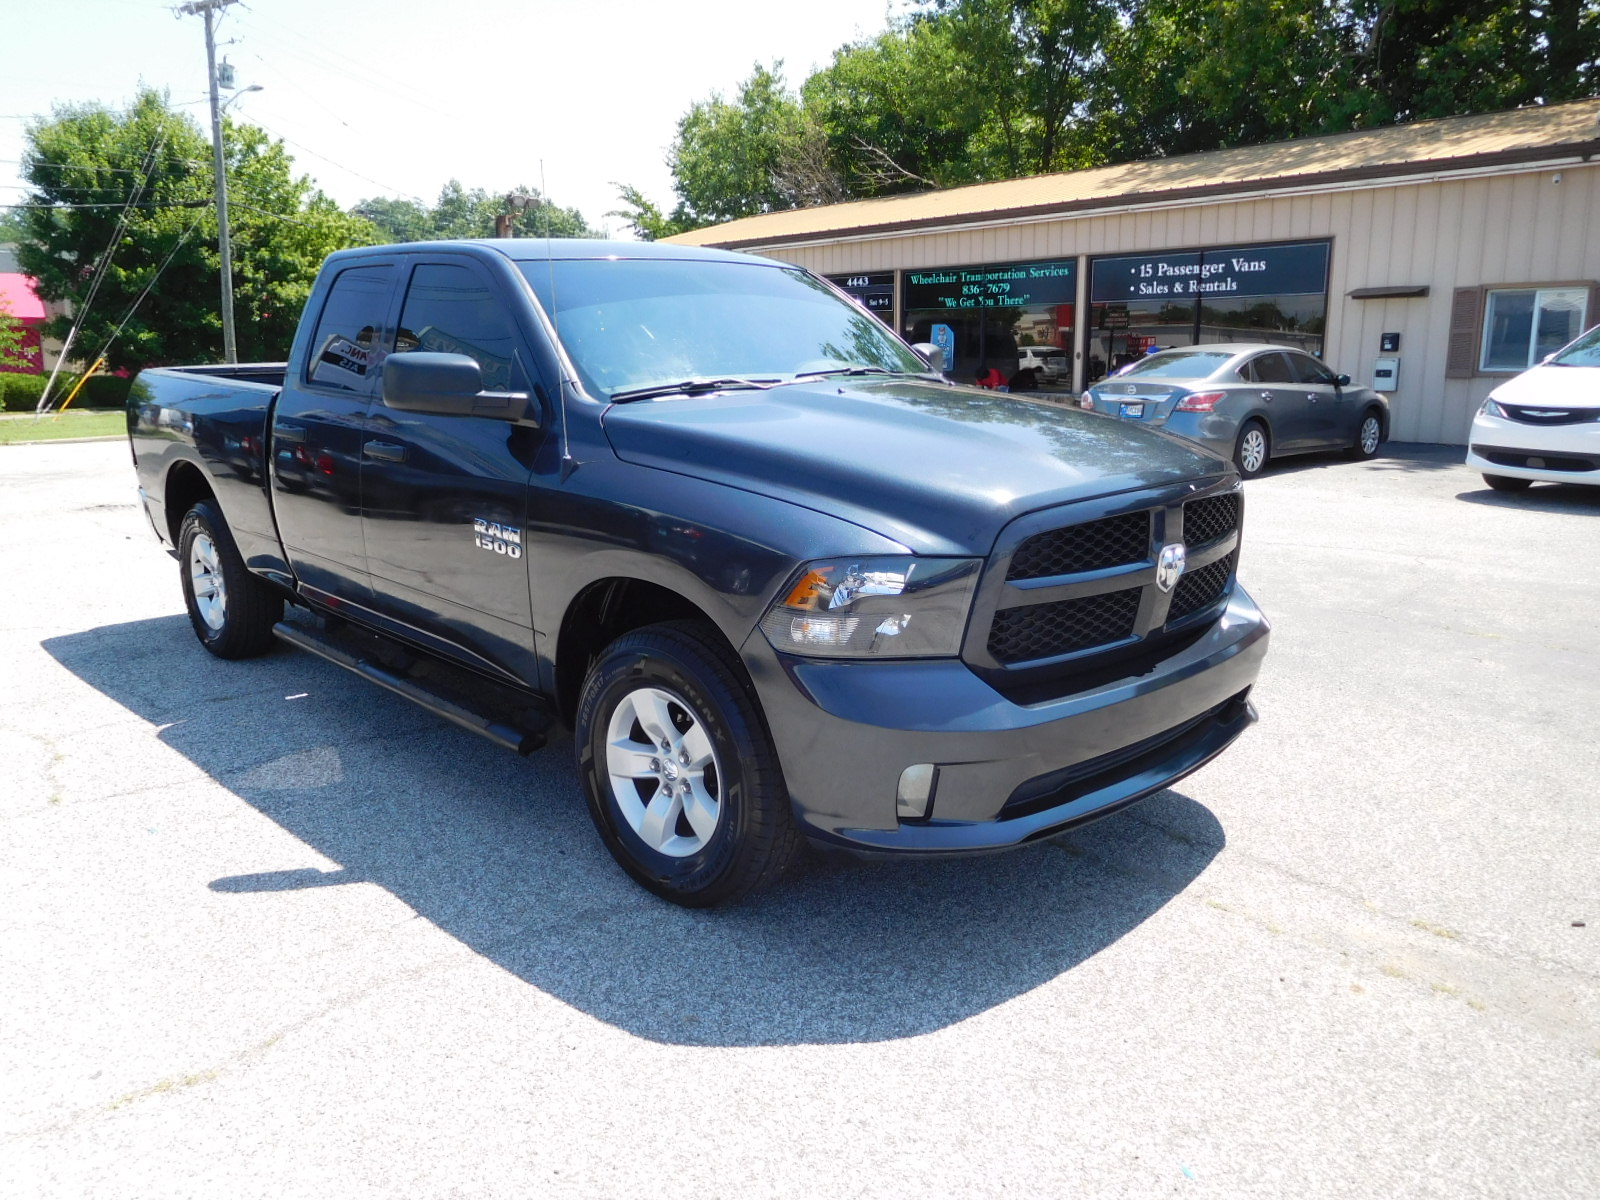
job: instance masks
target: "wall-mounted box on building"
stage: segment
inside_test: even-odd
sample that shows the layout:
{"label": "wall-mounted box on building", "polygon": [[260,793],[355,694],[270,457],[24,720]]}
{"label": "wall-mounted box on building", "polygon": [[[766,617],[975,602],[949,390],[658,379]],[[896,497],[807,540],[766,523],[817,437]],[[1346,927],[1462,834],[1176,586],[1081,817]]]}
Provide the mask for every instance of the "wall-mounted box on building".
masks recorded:
{"label": "wall-mounted box on building", "polygon": [[1372,386],[1373,390],[1381,392],[1392,392],[1397,390],[1400,362],[1399,357],[1383,357],[1375,359]]}

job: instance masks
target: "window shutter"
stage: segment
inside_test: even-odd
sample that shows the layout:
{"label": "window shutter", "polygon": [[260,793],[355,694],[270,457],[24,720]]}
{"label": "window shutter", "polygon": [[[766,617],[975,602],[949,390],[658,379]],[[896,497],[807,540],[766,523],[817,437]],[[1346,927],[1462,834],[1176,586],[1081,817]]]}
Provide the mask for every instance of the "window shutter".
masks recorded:
{"label": "window shutter", "polygon": [[1446,378],[1468,378],[1476,373],[1483,293],[1482,287],[1456,288],[1453,293],[1445,372]]}

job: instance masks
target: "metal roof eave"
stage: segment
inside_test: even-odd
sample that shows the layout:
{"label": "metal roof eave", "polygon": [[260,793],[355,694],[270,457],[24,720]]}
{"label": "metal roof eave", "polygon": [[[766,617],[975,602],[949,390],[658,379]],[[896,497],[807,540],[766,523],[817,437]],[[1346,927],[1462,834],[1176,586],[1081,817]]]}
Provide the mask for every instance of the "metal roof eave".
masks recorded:
{"label": "metal roof eave", "polygon": [[1003,222],[1090,214],[1098,210],[1114,210],[1219,198],[1245,199],[1256,193],[1278,195],[1370,181],[1401,181],[1414,176],[1439,176],[1542,164],[1557,166],[1586,162],[1600,155],[1599,137],[1573,142],[1526,147],[1449,158],[1366,165],[1304,174],[1291,174],[1210,183],[1195,186],[1097,196],[1081,199],[871,223],[793,233],[702,242],[702,246],[741,250],[756,247],[776,249],[804,244],[820,244],[851,240],[856,237],[932,231]]}

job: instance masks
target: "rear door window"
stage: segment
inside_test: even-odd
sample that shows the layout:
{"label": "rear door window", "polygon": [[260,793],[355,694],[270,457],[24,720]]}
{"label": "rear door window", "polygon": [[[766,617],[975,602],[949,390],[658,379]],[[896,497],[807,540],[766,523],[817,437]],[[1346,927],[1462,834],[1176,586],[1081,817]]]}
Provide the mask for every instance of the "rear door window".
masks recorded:
{"label": "rear door window", "polygon": [[374,393],[377,368],[382,359],[381,333],[394,276],[392,265],[349,267],[334,278],[316,328],[307,365],[306,382],[322,387],[366,395]]}
{"label": "rear door window", "polygon": [[1292,371],[1284,353],[1265,353],[1250,361],[1245,367],[1245,377],[1250,382],[1266,384],[1292,383]]}

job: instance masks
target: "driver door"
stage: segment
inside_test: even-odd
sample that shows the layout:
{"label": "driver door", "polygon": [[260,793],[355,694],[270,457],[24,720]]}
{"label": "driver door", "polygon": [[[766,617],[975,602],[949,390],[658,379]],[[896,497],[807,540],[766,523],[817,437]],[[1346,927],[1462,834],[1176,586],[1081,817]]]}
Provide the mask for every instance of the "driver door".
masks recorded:
{"label": "driver door", "polygon": [[[375,606],[396,632],[468,663],[532,686],[537,682],[525,545],[530,477],[546,428],[482,417],[417,413],[388,408],[379,397],[371,412],[362,449],[362,523]],[[466,354],[479,362],[487,390],[533,392],[527,349],[496,281],[473,259],[438,255],[408,261],[394,355],[420,351]]]}

